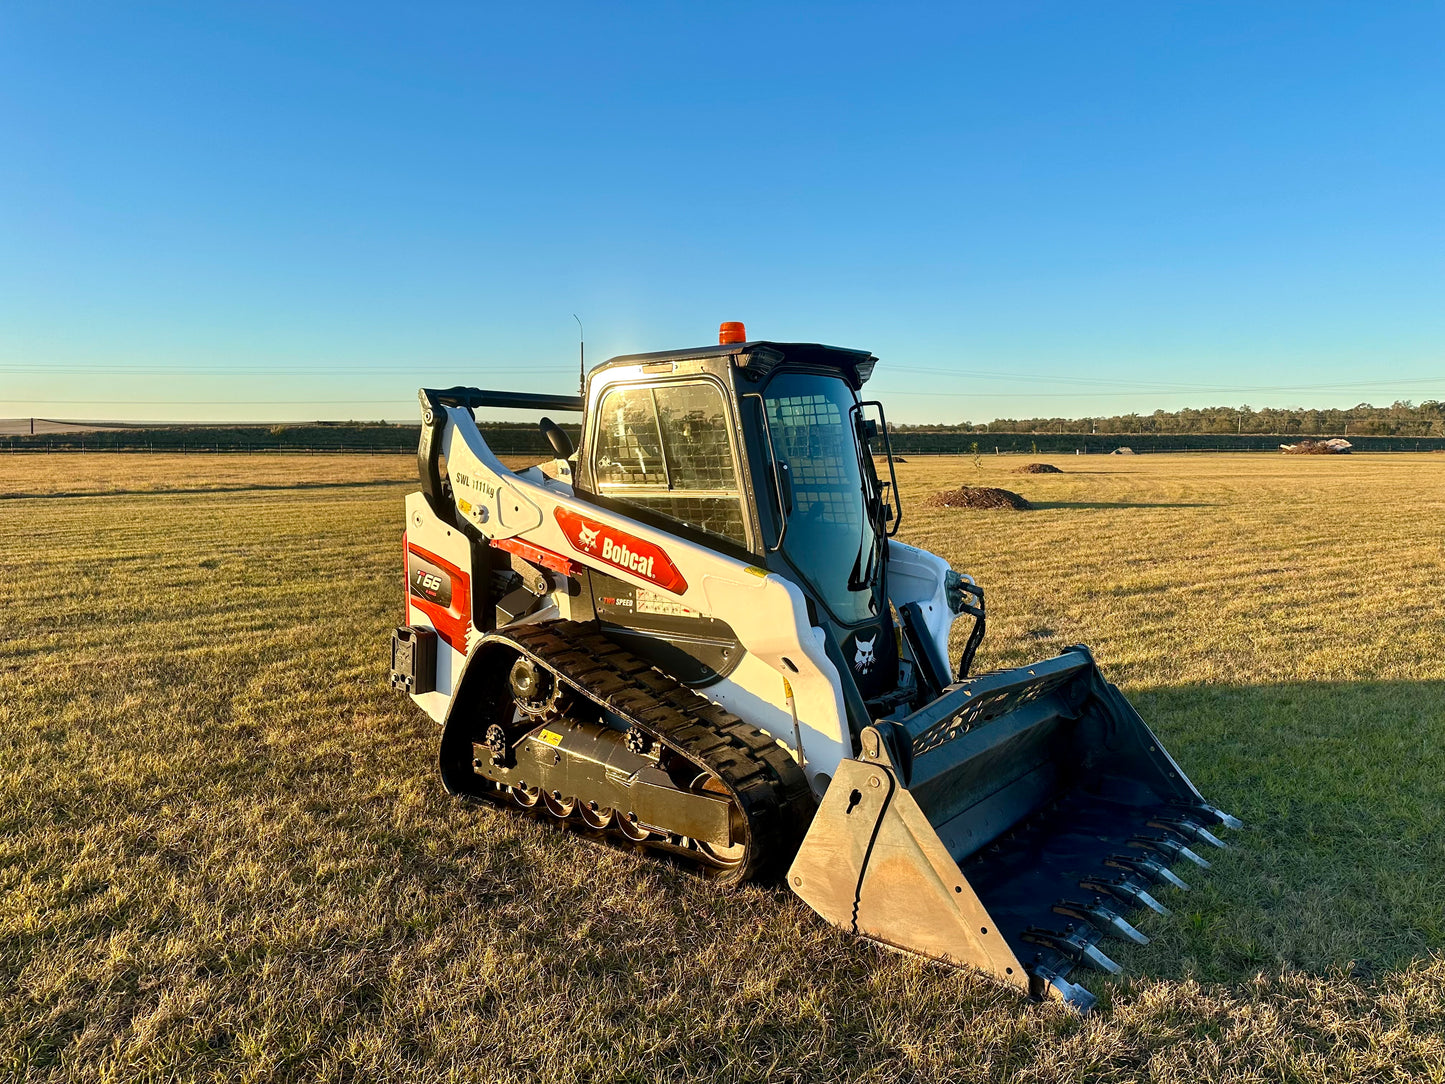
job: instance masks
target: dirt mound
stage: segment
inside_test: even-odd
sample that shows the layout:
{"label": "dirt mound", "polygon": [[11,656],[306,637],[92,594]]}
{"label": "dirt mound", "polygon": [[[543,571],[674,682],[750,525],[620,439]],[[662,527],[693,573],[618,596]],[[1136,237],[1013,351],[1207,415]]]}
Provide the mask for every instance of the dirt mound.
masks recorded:
{"label": "dirt mound", "polygon": [[1352,446],[1349,442],[1339,438],[1317,441],[1305,440],[1293,445],[1280,445],[1281,451],[1285,454],[1350,454]]}
{"label": "dirt mound", "polygon": [[1064,473],[1061,469],[1051,464],[1038,462],[1032,462],[1018,468],[1013,473],[1026,474],[1059,474]]}
{"label": "dirt mound", "polygon": [[965,485],[955,490],[939,492],[925,499],[925,504],[931,507],[956,508],[1027,510],[1034,507],[1019,494],[1001,488],[969,486]]}
{"label": "dirt mound", "polygon": [[1132,455],[1136,454],[1131,447],[1125,446],[1116,449],[1110,454],[1119,455]]}

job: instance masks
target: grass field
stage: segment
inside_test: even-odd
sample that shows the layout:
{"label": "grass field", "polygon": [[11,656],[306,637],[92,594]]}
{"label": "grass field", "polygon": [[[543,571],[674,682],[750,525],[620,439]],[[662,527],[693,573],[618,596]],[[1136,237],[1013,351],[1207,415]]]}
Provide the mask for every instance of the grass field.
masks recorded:
{"label": "grass field", "polygon": [[[1153,944],[1115,954],[1129,978],[1090,982],[1102,1001],[1091,1017],[1024,1003],[986,981],[876,949],[832,931],[781,886],[751,886],[723,899],[685,873],[445,798],[435,776],[435,726],[386,687],[387,633],[401,613],[401,498],[415,476],[410,457],[72,456],[0,457],[0,749],[0,1074],[15,1080],[1150,1080],[1445,1081],[1445,469],[1440,455],[1058,457],[1065,475],[1013,476],[1019,458],[915,460],[900,466],[907,540],[938,551],[986,585],[992,615],[980,667],[1014,665],[1086,641],[1206,795],[1247,822],[1189,895],[1169,894],[1174,917],[1140,919]],[[924,509],[922,496],[963,483],[1006,485],[1039,504],[1029,513]]]}

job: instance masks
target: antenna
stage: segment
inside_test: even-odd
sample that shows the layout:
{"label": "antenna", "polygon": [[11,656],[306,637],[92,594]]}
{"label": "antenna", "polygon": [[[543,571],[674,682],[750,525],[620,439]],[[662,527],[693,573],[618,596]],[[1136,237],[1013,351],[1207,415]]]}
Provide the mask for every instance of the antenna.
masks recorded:
{"label": "antenna", "polygon": [[577,321],[579,328],[579,395],[585,395],[585,349],[584,332],[582,323],[574,312],[573,317]]}

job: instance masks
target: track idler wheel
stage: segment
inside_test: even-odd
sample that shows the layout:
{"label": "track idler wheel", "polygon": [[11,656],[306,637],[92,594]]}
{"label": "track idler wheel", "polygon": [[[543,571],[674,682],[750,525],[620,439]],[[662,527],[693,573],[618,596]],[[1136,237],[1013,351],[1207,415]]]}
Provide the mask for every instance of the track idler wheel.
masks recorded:
{"label": "track idler wheel", "polygon": [[511,751],[511,743],[504,728],[499,725],[493,724],[487,728],[484,736],[483,743],[489,751],[491,764],[500,767],[510,767],[512,763]]}
{"label": "track idler wheel", "polygon": [[636,819],[635,814],[626,814],[617,816],[617,827],[621,834],[626,838],[635,842],[642,842],[654,837],[653,831],[640,823]]}
{"label": "track idler wheel", "polygon": [[[745,858],[748,844],[740,842],[726,847],[717,846],[700,840],[694,840],[697,849],[719,868],[726,869],[736,866]],[[689,787],[694,793],[715,793],[726,797],[728,793],[726,786],[717,776],[709,772],[705,772],[698,775]]]}
{"label": "track idler wheel", "polygon": [[542,798],[540,789],[536,787],[529,787],[524,784],[510,787],[509,796],[514,804],[524,809],[533,809]]}
{"label": "track idler wheel", "polygon": [[615,810],[610,807],[600,806],[595,801],[582,804],[579,808],[579,815],[582,821],[590,828],[601,831],[612,827],[617,818]]}

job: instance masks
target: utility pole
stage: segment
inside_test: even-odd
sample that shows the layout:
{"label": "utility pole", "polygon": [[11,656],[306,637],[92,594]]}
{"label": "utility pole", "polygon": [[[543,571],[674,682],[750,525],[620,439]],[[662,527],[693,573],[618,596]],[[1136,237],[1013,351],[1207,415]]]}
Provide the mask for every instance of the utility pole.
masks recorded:
{"label": "utility pole", "polygon": [[585,367],[585,335],[582,323],[577,315],[573,313],[574,319],[579,325],[579,395],[585,395],[586,384]]}

